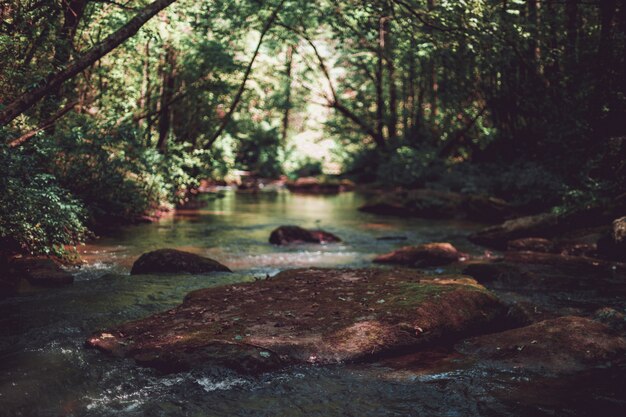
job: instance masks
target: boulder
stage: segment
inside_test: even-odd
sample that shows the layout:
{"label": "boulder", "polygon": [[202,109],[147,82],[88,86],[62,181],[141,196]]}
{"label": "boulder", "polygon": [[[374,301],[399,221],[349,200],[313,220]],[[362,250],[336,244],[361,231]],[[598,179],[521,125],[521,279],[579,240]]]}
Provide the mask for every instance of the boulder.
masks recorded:
{"label": "boulder", "polygon": [[466,195],[458,193],[427,189],[414,190],[385,193],[367,204],[360,207],[360,211],[374,214],[437,219],[450,218],[467,218],[472,220],[488,222],[499,222],[511,216],[512,207],[503,200],[483,195]]}
{"label": "boulder", "polygon": [[376,214],[412,217],[433,218],[449,218],[458,217],[461,211],[462,205],[464,200],[462,195],[455,193],[425,189],[415,190],[384,194],[374,201],[359,208],[360,211]]}
{"label": "boulder", "polygon": [[55,287],[68,285],[73,283],[74,279],[72,274],[61,268],[56,262],[51,259],[45,258],[20,258],[12,261],[10,267],[19,277],[27,280],[32,286],[51,287]]}
{"label": "boulder", "polygon": [[316,243],[320,244],[341,242],[341,239],[333,234],[322,230],[310,230],[295,226],[281,226],[270,233],[269,242],[275,245],[283,245],[297,243]]}
{"label": "boulder", "polygon": [[626,262],[626,217],[622,217],[613,221],[610,233],[598,240],[597,245],[597,249],[598,255],[606,259],[618,261]]}
{"label": "boulder", "polygon": [[538,238],[544,238],[553,236],[555,230],[559,224],[559,217],[550,213],[538,215],[522,217],[506,221],[502,224],[486,228],[469,236],[469,240],[477,244],[496,249],[506,249],[508,242],[518,239],[531,237]]}
{"label": "boulder", "polygon": [[547,239],[543,238],[530,237],[528,238],[523,238],[510,241],[507,244],[507,250],[514,251],[521,251],[544,252],[551,252],[554,250],[554,246],[553,242]]}
{"label": "boulder", "polygon": [[[48,258],[37,258],[26,257],[20,258],[9,259],[0,263],[0,297],[12,296],[18,293],[20,289],[27,288],[29,285],[33,287],[59,287],[72,284],[74,280],[73,275],[62,268],[53,260]],[[28,283],[24,287],[22,284],[24,281]]]}
{"label": "boulder", "polygon": [[484,222],[493,223],[501,222],[510,217],[514,210],[510,204],[501,199],[484,195],[468,195],[463,199],[462,207],[465,214],[468,219]]}
{"label": "boulder", "polygon": [[621,302],[626,296],[626,267],[622,264],[611,263],[583,257],[577,257],[531,252],[510,252],[503,259],[491,261],[481,261],[470,263],[462,272],[491,289],[498,290],[503,300],[514,303],[520,301],[529,302],[535,306],[533,320],[565,315],[591,315],[595,310],[607,306],[621,309]]}
{"label": "boulder", "polygon": [[594,312],[593,318],[598,321],[603,323],[618,332],[624,332],[626,329],[626,315],[623,313],[613,308],[609,307],[603,307]]}
{"label": "boulder", "polygon": [[460,252],[450,243],[429,243],[417,246],[406,246],[389,253],[376,257],[373,262],[378,263],[384,263],[395,264],[418,267],[424,267],[443,266],[466,259],[467,255]]}
{"label": "boulder", "polygon": [[20,278],[16,275],[11,273],[7,270],[3,269],[4,270],[0,270],[0,298],[8,297],[17,294],[20,282]]}
{"label": "boulder", "polygon": [[523,289],[572,290],[593,289],[597,290],[611,288],[622,292],[626,291],[626,287],[619,278],[626,278],[626,265],[580,256],[574,256],[558,254],[523,251],[521,252],[506,252],[502,258],[491,261],[482,261],[470,264],[464,269],[463,273],[476,279],[481,283],[494,285],[502,289]]}
{"label": "boulder", "polygon": [[191,253],[172,249],[160,249],[142,255],[135,261],[131,270],[131,275],[148,274],[181,274],[185,273],[196,274],[200,274],[214,272],[231,272],[229,268],[214,260]]}
{"label": "boulder", "polygon": [[505,262],[525,264],[530,264],[549,265],[563,269],[576,270],[579,272],[593,274],[598,272],[603,273],[610,273],[623,274],[626,269],[626,264],[617,262],[612,262],[584,256],[578,256],[550,253],[545,253],[525,251],[511,251],[505,253],[503,258]]}
{"label": "boulder", "polygon": [[118,356],[133,358],[140,365],[153,367],[165,372],[171,372],[211,366],[231,368],[243,373],[255,373],[277,369],[292,364],[354,362],[371,360],[384,356],[431,347],[435,343],[449,341],[500,329],[507,309],[496,297],[472,280],[464,277],[430,277],[411,270],[351,269],[299,269],[282,272],[271,279],[199,290],[188,294],[182,305],[171,310],[96,333],[87,340],[87,345]]}
{"label": "boulder", "polygon": [[626,340],[616,335],[610,328],[599,322],[586,318],[571,316],[566,316],[535,323],[525,327],[482,336],[465,341],[457,345],[458,351],[476,358],[488,361],[497,366],[513,367],[544,372],[547,370],[554,373],[563,374],[596,367],[605,366],[614,360],[623,360],[626,352]]}

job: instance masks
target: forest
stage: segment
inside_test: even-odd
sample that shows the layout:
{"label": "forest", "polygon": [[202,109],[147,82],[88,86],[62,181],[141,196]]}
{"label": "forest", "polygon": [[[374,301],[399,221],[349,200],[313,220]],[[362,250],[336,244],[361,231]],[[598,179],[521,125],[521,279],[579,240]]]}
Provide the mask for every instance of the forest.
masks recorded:
{"label": "forest", "polygon": [[359,416],[426,415],[612,416],[626,407],[626,0],[0,0],[0,359],[0,416],[211,415]]}

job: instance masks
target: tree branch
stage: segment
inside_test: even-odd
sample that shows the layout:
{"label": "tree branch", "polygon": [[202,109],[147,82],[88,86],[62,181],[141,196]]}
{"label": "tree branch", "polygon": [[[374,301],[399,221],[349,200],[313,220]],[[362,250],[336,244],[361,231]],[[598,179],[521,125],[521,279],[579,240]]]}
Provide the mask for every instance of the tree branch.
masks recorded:
{"label": "tree branch", "polygon": [[0,126],[4,126],[31,107],[48,94],[55,91],[67,81],[80,73],[123,43],[124,41],[132,36],[148,21],[159,12],[177,0],[157,0],[146,7],[121,28],[110,35],[60,72],[50,75],[47,82],[22,95],[10,103],[0,111]]}
{"label": "tree branch", "polygon": [[253,65],[258,55],[264,38],[271,28],[279,12],[286,0],[282,0],[274,10],[272,14],[262,29],[260,38],[253,55],[247,67],[241,84],[233,100],[228,112],[224,117],[217,131],[214,133],[205,146],[205,149],[209,149],[221,135],[230,121],[238,105],[245,90],[245,86],[251,73]]}
{"label": "tree branch", "polygon": [[40,132],[51,127],[61,118],[73,109],[78,103],[77,100],[68,104],[63,108],[53,115],[48,119],[39,127],[26,133],[18,138],[13,140],[8,143],[8,146],[12,148],[19,146],[23,144]]}

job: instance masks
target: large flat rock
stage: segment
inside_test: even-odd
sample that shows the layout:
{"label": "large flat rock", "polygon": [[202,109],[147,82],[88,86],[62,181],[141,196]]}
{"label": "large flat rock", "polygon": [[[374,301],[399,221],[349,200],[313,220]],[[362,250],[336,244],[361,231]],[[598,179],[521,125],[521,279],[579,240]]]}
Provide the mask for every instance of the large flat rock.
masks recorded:
{"label": "large flat rock", "polygon": [[168,372],[206,366],[221,366],[248,373],[262,372],[298,363],[329,363],[363,361],[391,354],[415,351],[441,341],[448,342],[490,331],[500,326],[507,309],[495,296],[469,277],[428,277],[415,271],[371,269],[356,270],[340,269],[299,269],[281,273],[268,280],[198,290],[189,294],[182,305],[171,310],[95,334],[87,341],[87,345],[119,356],[133,358],[140,364]]}

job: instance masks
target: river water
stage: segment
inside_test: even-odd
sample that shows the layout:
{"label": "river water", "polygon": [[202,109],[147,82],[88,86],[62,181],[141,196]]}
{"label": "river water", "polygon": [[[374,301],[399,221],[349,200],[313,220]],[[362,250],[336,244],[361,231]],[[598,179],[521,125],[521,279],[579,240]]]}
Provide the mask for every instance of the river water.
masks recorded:
{"label": "river water", "polygon": [[[295,368],[255,377],[245,377],[220,370],[206,370],[167,375],[136,367],[131,361],[112,358],[84,347],[84,341],[93,331],[158,312],[179,304],[186,293],[195,289],[262,278],[293,267],[366,267],[374,256],[402,245],[445,240],[474,255],[483,250],[468,243],[465,237],[481,225],[458,221],[434,221],[374,216],[356,211],[364,198],[352,192],[333,196],[303,196],[282,191],[253,194],[224,193],[223,198],[210,200],[203,210],[182,210],[156,224],[134,226],[80,248],[85,265],[75,272],[76,282],[68,288],[33,292],[0,301],[0,416],[347,416],[484,416],[511,415],[530,416],[557,415],[578,416],[619,415],[623,411],[626,380],[623,371],[601,370],[567,379],[539,378],[513,370],[492,371],[476,363],[468,363],[446,349],[429,353],[427,362],[419,355],[371,364]],[[187,250],[213,258],[230,267],[235,273],[198,276],[128,276],[133,261],[143,252],[166,247]],[[274,247],[267,242],[271,230],[283,223],[322,228],[343,238],[343,244],[320,246]]]}

